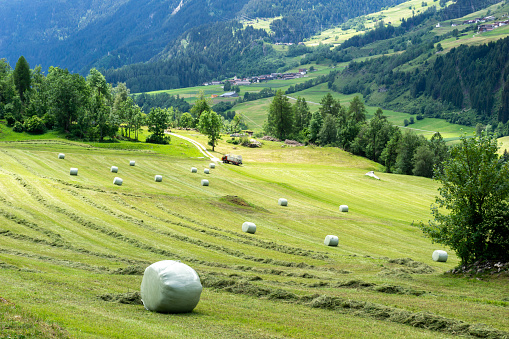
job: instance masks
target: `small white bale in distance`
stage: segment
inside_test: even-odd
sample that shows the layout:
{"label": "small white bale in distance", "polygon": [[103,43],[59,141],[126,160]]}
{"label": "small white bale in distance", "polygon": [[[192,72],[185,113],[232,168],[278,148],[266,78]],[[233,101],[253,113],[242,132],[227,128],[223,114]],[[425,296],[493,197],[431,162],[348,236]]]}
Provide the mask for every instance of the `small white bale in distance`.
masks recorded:
{"label": "small white bale in distance", "polygon": [[65,154],[61,153],[59,153],[58,158],[59,159],[65,159]]}
{"label": "small white bale in distance", "polygon": [[70,175],[72,175],[77,176],[78,174],[78,168],[71,168],[70,171]]}
{"label": "small white bale in distance", "polygon": [[163,313],[181,313],[190,312],[196,307],[200,300],[202,289],[200,278],[194,269],[189,266],[178,261],[170,260],[164,260],[155,263],[146,268],[145,270],[140,289],[142,301],[147,310]]}
{"label": "small white bale in distance", "polygon": [[287,199],[283,198],[279,198],[278,200],[278,204],[281,206],[288,206],[288,203]]}
{"label": "small white bale in distance", "polygon": [[130,166],[135,166],[135,161],[131,160],[130,162]]}
{"label": "small white bale in distance", "polygon": [[197,168],[193,167],[191,169],[192,174],[193,173],[197,173]]}
{"label": "small white bale in distance", "polygon": [[209,174],[210,172],[208,168],[205,168],[204,171],[205,174]]}
{"label": "small white bale in distance", "polygon": [[432,255],[432,257],[433,261],[440,262],[446,262],[448,258],[448,255],[446,251],[440,250],[435,250]]}
{"label": "small white bale in distance", "polygon": [[156,175],[155,178],[155,182],[162,182],[162,175]]}
{"label": "small white bale in distance", "polygon": [[338,246],[339,240],[337,236],[333,235],[327,235],[324,240],[324,244],[328,246]]}
{"label": "small white bale in distance", "polygon": [[256,225],[254,223],[250,222],[244,222],[242,226],[242,231],[248,233],[254,234],[256,231]]}
{"label": "small white bale in distance", "polygon": [[215,163],[210,163],[209,166],[212,170],[213,169],[215,168]]}
{"label": "small white bale in distance", "polygon": [[339,207],[339,211],[342,212],[348,212],[348,206],[346,205],[340,205]]}
{"label": "small white bale in distance", "polygon": [[206,179],[202,179],[201,181],[201,185],[204,186],[209,186],[209,181]]}
{"label": "small white bale in distance", "polygon": [[371,171],[367,173],[364,175],[369,176],[378,180],[380,180],[380,179],[376,174],[375,176],[374,171]]}
{"label": "small white bale in distance", "polygon": [[118,167],[116,166],[111,166],[110,172],[111,171],[113,173],[118,173]]}
{"label": "small white bale in distance", "polygon": [[113,181],[113,184],[120,186],[122,185],[123,181],[121,178],[117,177],[115,177]]}

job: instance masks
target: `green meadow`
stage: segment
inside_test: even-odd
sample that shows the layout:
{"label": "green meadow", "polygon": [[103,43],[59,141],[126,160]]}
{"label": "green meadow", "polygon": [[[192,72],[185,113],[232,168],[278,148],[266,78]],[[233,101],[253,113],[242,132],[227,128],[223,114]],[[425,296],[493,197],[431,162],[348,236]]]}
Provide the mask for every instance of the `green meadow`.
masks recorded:
{"label": "green meadow", "polygon": [[[335,148],[283,147],[281,143],[267,142],[259,149],[235,148],[222,140],[215,155],[232,152],[243,155],[244,166],[219,164],[207,175],[202,172],[211,162],[187,143],[173,136],[170,145],[154,147],[141,143],[134,147],[116,143],[91,144],[52,139],[0,140],[0,338],[40,337],[47,338],[202,338],[330,338],[345,337],[444,338],[459,335],[503,337],[509,336],[508,309],[509,285],[505,276],[462,277],[445,273],[460,263],[452,251],[425,238],[415,224],[430,219],[430,207],[437,192],[437,184],[430,179],[381,173],[379,165]],[[179,260],[193,267],[200,276],[204,287],[199,305],[190,314],[159,314],[145,310],[137,295],[145,268],[152,263],[165,259]],[[432,262],[431,255],[436,248],[449,251],[447,263]],[[257,224],[256,234],[242,233],[241,226],[246,220]],[[338,235],[339,247],[327,247],[323,242],[326,235]],[[206,145],[205,137],[193,131],[179,132]],[[376,171],[381,181],[364,175],[370,170]],[[278,198],[288,198],[288,207],[278,206]],[[123,178],[123,186],[112,185],[115,176]],[[69,176],[71,166],[80,169],[77,176]],[[348,213],[339,213],[339,205],[349,205]],[[210,180],[210,187],[200,186],[200,179]],[[153,181],[156,174],[163,175],[163,182]],[[119,173],[110,173],[110,166],[118,166]],[[190,173],[191,166],[199,168],[198,173]],[[58,153],[65,153],[65,159],[58,159]],[[129,160],[136,160],[136,166],[129,166]]]}

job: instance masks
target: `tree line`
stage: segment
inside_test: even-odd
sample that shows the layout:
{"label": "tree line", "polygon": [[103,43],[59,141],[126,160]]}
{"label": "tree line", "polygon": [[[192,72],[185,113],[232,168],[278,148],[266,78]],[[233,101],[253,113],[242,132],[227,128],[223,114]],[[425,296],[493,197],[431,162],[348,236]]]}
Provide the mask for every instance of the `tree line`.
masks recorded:
{"label": "tree line", "polygon": [[434,167],[442,163],[448,156],[447,147],[441,135],[437,133],[429,140],[410,131],[403,132],[397,127],[392,125],[383,114],[382,110],[378,109],[373,118],[368,121],[365,117],[367,113],[364,104],[356,95],[347,108],[343,106],[329,93],[322,98],[319,109],[311,114],[305,99],[299,97],[295,104],[291,104],[283,92],[279,90],[271,103],[267,120],[264,127],[266,133],[281,140],[294,139],[300,142],[326,146],[339,147],[354,154],[363,156],[385,166],[385,172],[432,177]]}

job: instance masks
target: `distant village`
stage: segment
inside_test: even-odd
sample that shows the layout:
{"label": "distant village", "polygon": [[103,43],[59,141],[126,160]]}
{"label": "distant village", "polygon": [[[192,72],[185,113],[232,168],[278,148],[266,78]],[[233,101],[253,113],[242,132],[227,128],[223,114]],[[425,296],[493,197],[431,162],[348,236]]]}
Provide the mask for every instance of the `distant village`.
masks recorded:
{"label": "distant village", "polygon": [[[501,21],[494,21],[496,18],[493,16],[486,16],[488,17],[481,18],[477,18],[469,20],[466,20],[461,23],[462,25],[477,24],[482,24],[478,26],[478,32],[484,32],[491,31],[499,27],[506,26],[504,25],[509,25],[509,20]],[[458,23],[457,23],[452,22],[450,26],[454,27],[458,26]],[[441,23],[437,23],[436,28],[441,27]],[[491,22],[489,21],[493,21],[495,22],[488,24],[484,24],[487,22]]]}
{"label": "distant village", "polygon": [[[206,82],[202,84],[203,86],[216,85],[222,85],[228,82],[233,86],[242,86],[251,85],[252,83],[256,83],[267,82],[271,80],[275,80],[279,79],[284,80],[296,79],[304,77],[307,74],[308,70],[304,68],[298,70],[298,72],[294,73],[273,73],[265,75],[256,76],[243,78],[240,79],[236,77],[233,79],[222,81],[216,81]],[[221,97],[238,97],[238,94],[235,92],[228,92],[218,96]]]}

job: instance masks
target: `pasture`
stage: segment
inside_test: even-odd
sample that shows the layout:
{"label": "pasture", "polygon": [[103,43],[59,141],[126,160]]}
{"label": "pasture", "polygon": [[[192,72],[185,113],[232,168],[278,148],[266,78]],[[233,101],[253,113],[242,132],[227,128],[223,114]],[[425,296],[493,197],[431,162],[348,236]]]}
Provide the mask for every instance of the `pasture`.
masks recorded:
{"label": "pasture", "polygon": [[[443,273],[459,264],[454,253],[425,239],[414,223],[430,219],[429,208],[437,191],[436,183],[426,178],[378,173],[380,181],[365,176],[366,171],[379,170],[379,165],[335,148],[281,147],[280,143],[266,142],[261,149],[235,149],[224,141],[216,148],[218,154],[232,152],[243,155],[244,166],[218,164],[206,177],[211,183],[207,188],[199,184],[210,161],[174,137],[170,145],[156,148],[121,148],[112,144],[92,145],[56,139],[1,142],[0,200],[0,337],[155,338],[167,337],[180,338],[268,338],[367,337],[426,338],[449,337],[458,334],[508,336],[509,284],[504,276],[458,277]],[[204,286],[201,301],[193,312],[188,314],[158,314],[144,310],[136,293],[139,289],[144,269],[153,262],[167,259],[180,260],[197,270]],[[431,255],[436,248],[450,252],[447,263],[432,262]],[[339,236],[339,247],[324,246],[324,237],[330,234]],[[257,224],[256,234],[243,233],[240,226],[247,221]],[[194,132],[182,132],[188,136],[206,145],[205,137]],[[115,176],[123,178],[123,186],[116,186],[111,182]],[[79,176],[69,176],[69,167],[79,168]],[[288,199],[288,207],[278,206],[278,198]],[[341,203],[349,206],[349,213],[339,213]],[[118,174],[108,171],[112,165],[118,166]],[[153,181],[156,174],[162,175],[162,182]],[[65,159],[58,159],[58,153],[65,153]],[[129,160],[136,160],[136,166],[129,166]],[[198,173],[191,173],[191,167],[198,167]]]}

